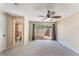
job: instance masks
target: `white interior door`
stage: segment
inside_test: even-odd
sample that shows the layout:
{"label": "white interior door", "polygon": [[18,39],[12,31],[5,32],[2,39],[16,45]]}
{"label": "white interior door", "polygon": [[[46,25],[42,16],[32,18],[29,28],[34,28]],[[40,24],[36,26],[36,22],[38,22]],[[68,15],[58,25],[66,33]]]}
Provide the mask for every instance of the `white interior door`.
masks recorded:
{"label": "white interior door", "polygon": [[0,52],[6,49],[6,18],[5,17],[0,15]]}

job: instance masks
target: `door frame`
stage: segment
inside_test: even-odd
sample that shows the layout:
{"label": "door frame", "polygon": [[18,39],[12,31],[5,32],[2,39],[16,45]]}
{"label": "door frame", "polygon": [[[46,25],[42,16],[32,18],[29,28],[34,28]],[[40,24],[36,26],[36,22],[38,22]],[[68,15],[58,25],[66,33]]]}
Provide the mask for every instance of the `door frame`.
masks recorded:
{"label": "door frame", "polygon": [[[15,46],[15,24],[16,20],[13,20],[13,46]],[[22,23],[22,30],[23,28],[22,34],[23,46],[24,44],[24,18],[23,16],[21,20],[23,20]]]}
{"label": "door frame", "polygon": [[[56,27],[56,22],[53,23],[54,22],[50,22],[52,23],[52,33],[51,32],[52,36],[51,40],[53,40],[57,41],[57,29],[56,31],[57,27],[56,29],[57,25]],[[32,30],[32,40],[35,40],[35,37],[33,37],[34,35],[35,28],[34,30],[35,25],[33,26],[33,24],[37,23],[34,21],[30,21],[29,24],[32,23],[32,27],[34,28],[31,28]],[[30,28],[29,26],[29,31],[30,29]],[[30,33],[30,31],[28,32]],[[30,34],[29,35],[30,38]],[[54,34],[54,35],[53,36],[53,34]],[[29,41],[30,41],[30,40],[29,39]]]}
{"label": "door frame", "polygon": [[[52,39],[50,40],[54,40],[57,41],[56,30],[56,22],[53,23],[52,21],[52,34],[51,32],[52,36]],[[35,40],[35,23],[31,24],[33,25],[33,29],[32,27],[33,30],[32,35],[32,40]]]}

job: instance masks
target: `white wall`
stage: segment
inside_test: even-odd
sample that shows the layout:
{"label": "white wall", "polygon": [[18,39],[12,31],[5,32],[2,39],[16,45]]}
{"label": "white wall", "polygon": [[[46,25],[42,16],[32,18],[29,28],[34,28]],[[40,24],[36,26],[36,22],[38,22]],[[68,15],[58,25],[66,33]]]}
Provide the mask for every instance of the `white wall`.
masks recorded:
{"label": "white wall", "polygon": [[24,45],[26,45],[28,43],[29,39],[29,20],[28,22],[27,17],[25,17],[24,20]]}
{"label": "white wall", "polygon": [[6,35],[6,17],[0,13],[0,52],[1,52],[6,49],[6,36],[2,36],[5,35]]}
{"label": "white wall", "polygon": [[79,12],[76,13],[70,16],[63,19],[57,23],[57,36],[58,40],[63,42],[65,44],[73,49],[77,52],[79,53]]}

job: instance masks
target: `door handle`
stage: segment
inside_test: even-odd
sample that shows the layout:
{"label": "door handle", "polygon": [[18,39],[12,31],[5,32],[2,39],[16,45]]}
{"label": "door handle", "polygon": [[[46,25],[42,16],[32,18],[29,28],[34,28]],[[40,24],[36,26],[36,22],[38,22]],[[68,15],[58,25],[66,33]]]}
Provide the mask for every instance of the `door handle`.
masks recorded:
{"label": "door handle", "polygon": [[2,35],[5,36],[7,35]]}

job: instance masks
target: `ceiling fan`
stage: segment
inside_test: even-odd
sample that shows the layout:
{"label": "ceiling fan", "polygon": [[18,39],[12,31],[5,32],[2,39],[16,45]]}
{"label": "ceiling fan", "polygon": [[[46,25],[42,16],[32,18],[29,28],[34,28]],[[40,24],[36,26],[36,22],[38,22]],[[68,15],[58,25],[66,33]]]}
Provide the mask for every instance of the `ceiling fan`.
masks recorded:
{"label": "ceiling fan", "polygon": [[39,15],[39,17],[45,17],[45,18],[41,20],[44,20],[48,18],[51,18],[52,21],[52,18],[57,19],[61,18],[61,16],[55,16],[55,11],[52,11],[52,12],[49,10],[48,10],[46,15],[44,16],[43,15]]}

